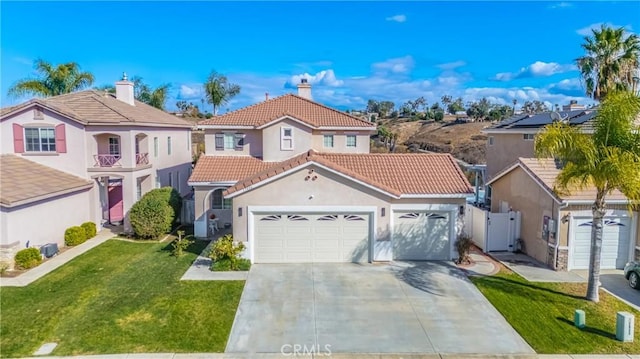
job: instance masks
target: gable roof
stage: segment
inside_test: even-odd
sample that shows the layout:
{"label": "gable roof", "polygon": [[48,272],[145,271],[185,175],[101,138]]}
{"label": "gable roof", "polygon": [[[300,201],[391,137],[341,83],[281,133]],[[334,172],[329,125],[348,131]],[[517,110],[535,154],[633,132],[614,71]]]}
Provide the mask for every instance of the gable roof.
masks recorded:
{"label": "gable roof", "polygon": [[287,94],[246,107],[200,122],[198,126],[205,127],[243,126],[254,128],[259,128],[284,117],[290,117],[300,121],[310,127],[315,128],[359,128],[375,130],[375,125],[370,122],[293,94]]}
{"label": "gable roof", "polygon": [[[561,170],[556,165],[555,161],[550,158],[546,159],[528,158],[519,158],[517,162],[499,173],[487,183],[489,185],[512,172],[515,168],[520,168],[524,171],[553,198],[558,202],[566,201],[591,202],[596,199],[596,188],[592,187],[580,190],[574,190],[569,194],[559,194],[555,189],[555,181]],[[628,199],[620,192],[615,190],[606,197],[607,201],[625,201]]]}
{"label": "gable roof", "polygon": [[184,120],[136,100],[135,107],[117,99],[115,95],[94,90],[88,90],[41,99],[33,99],[17,106],[0,109],[0,120],[19,111],[35,106],[40,106],[60,114],[84,125],[129,125],[192,128],[191,124]]}
{"label": "gable roof", "polygon": [[[551,111],[535,114],[522,114],[514,115],[482,131],[486,133],[508,131],[513,132],[519,130],[541,129],[545,126],[553,123],[552,113]],[[585,131],[592,130],[592,126],[593,120],[597,113],[597,109],[583,109],[585,110],[562,111],[558,112],[563,119],[567,119],[570,125],[581,126]]]}
{"label": "gable roof", "polygon": [[227,182],[236,183],[238,179],[245,178],[269,168],[274,163],[264,162],[257,158],[249,156],[208,156],[204,155],[199,157],[194,170],[188,181],[190,183],[204,183]]}
{"label": "gable roof", "polygon": [[0,155],[0,181],[1,185],[0,198],[0,205],[4,207],[11,207],[29,203],[48,198],[90,188],[93,186],[93,182],[23,158],[19,156],[8,154]]}
{"label": "gable roof", "polygon": [[318,153],[311,150],[298,156],[271,166],[263,171],[241,180],[235,185],[227,189],[225,194],[234,196],[248,189],[264,183],[278,175],[301,168],[310,164],[317,164],[357,182],[365,184],[394,197],[440,197],[466,195],[473,192],[471,186],[452,156],[448,154],[340,154]]}

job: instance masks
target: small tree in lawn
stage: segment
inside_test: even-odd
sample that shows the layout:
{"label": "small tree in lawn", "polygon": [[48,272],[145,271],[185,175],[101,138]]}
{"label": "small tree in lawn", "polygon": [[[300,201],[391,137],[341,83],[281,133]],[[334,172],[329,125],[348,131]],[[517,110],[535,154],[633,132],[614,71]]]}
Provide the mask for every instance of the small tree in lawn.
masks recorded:
{"label": "small tree in lawn", "polygon": [[154,239],[170,230],[174,217],[174,211],[169,204],[158,196],[148,196],[146,195],[132,206],[129,216],[130,222],[136,235],[141,238]]}
{"label": "small tree in lawn", "polygon": [[613,190],[618,190],[628,198],[630,207],[640,203],[640,127],[634,122],[640,114],[640,98],[631,92],[609,92],[604,100],[596,115],[594,122],[595,131],[592,135],[584,133],[578,128],[562,122],[557,122],[545,127],[535,140],[535,152],[538,157],[553,157],[564,165],[555,181],[555,190],[559,193],[569,193],[573,190],[595,187],[596,193],[592,207],[591,249],[590,253],[588,285],[586,297],[589,301],[599,302],[598,289],[603,230],[603,218],[606,212],[606,198]]}

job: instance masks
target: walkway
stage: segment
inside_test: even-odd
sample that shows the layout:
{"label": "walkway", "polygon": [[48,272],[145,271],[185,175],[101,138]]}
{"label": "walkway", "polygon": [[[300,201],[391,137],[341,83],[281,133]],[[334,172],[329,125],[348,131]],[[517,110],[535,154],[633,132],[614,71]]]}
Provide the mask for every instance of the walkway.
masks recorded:
{"label": "walkway", "polygon": [[[303,354],[301,350],[299,354],[294,356],[291,352],[269,354],[265,353],[255,354],[244,354],[234,353],[230,354],[218,353],[147,353],[125,354],[93,355],[85,355],[73,357],[50,356],[44,357],[48,359],[61,359],[65,358],[86,359],[199,359],[252,359],[256,358],[265,359],[290,358],[293,357],[311,359],[327,358],[344,359],[396,359],[400,358],[413,359],[471,359],[475,358],[510,359],[625,359],[640,359],[640,355],[602,355],[604,354],[592,355],[548,354],[547,355],[537,354],[502,354],[486,356],[474,355],[442,354],[408,354],[404,353],[390,354],[369,354],[347,353],[333,354],[327,357],[327,353],[321,353],[317,351],[313,354]],[[25,359],[35,359],[44,358],[40,356]]]}
{"label": "walkway", "polygon": [[207,256],[211,245],[215,241],[211,241],[193,263],[185,273],[180,280],[191,280],[212,281],[221,280],[219,281],[230,280],[246,280],[248,276],[249,271],[238,271],[216,272],[210,270],[212,260]]}
{"label": "walkway", "polygon": [[65,264],[74,258],[92,249],[117,235],[122,227],[111,227],[104,228],[93,238],[77,246],[71,248],[47,260],[40,265],[25,272],[16,277],[4,277],[0,278],[0,287],[23,287],[28,285],[44,276]]}
{"label": "walkway", "polygon": [[538,261],[533,258],[523,254],[506,252],[492,252],[491,256],[497,259],[504,265],[514,272],[531,282],[585,282],[584,278],[574,272],[559,271],[555,271],[549,268],[544,264]]}

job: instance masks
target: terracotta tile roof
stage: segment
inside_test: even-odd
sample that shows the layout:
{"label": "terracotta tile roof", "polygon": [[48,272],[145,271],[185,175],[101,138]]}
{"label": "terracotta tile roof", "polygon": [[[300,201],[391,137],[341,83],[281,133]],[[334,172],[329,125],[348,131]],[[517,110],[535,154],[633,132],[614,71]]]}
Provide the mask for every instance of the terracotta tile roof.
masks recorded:
{"label": "terracotta tile roof", "polygon": [[[596,197],[596,189],[593,187],[580,190],[572,190],[570,194],[558,194],[555,188],[555,181],[561,170],[557,167],[553,159],[519,158],[517,163],[521,166],[550,192],[555,194],[557,200],[561,201],[564,200],[594,200]],[[626,200],[626,197],[620,192],[615,190],[607,196],[607,200]],[[495,177],[493,181],[510,171],[511,167]]]}
{"label": "terracotta tile roof", "polygon": [[32,202],[54,196],[90,188],[93,186],[93,182],[20,157],[15,155],[5,154],[0,156],[0,181],[1,185],[0,194],[0,206],[9,207]]}
{"label": "terracotta tile roof", "polygon": [[264,170],[274,164],[265,162],[257,158],[248,156],[201,156],[197,162],[194,170],[189,178],[189,182],[234,182],[247,177]]}
{"label": "terracotta tile roof", "polygon": [[301,121],[314,128],[329,127],[341,127],[352,128],[356,127],[365,128],[374,128],[375,124],[293,94],[288,94],[268,100],[200,122],[199,125],[206,126],[214,125],[231,126],[246,126],[259,127],[284,116],[289,116]]}
{"label": "terracotta tile roof", "polygon": [[309,162],[314,162],[339,172],[347,176],[377,188],[398,197],[402,195],[432,195],[463,194],[472,193],[472,188],[461,170],[451,155],[447,154],[329,154],[310,151],[291,159],[274,165],[265,170],[240,181],[235,185],[227,190],[225,194],[231,194],[293,168]]}
{"label": "terracotta tile roof", "polygon": [[15,111],[28,107],[34,103],[49,108],[85,125],[97,125],[104,124],[154,126],[179,127],[193,127],[187,121],[172,115],[141,102],[135,100],[135,107],[116,99],[115,95],[93,90],[89,90],[40,99],[34,99],[19,105],[0,110],[0,116],[4,116]]}

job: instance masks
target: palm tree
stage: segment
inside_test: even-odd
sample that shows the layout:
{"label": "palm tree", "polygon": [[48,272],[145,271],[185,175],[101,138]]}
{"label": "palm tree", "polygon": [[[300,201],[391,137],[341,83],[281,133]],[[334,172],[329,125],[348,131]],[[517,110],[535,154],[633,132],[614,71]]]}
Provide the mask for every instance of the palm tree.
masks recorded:
{"label": "palm tree", "polygon": [[580,70],[586,86],[586,94],[596,100],[601,100],[610,92],[614,90],[630,90],[633,86],[634,74],[640,65],[640,38],[635,34],[626,34],[624,28],[615,29],[602,24],[601,29],[592,29],[593,36],[585,36],[582,46],[586,54],[576,60],[577,65]]}
{"label": "palm tree", "polygon": [[213,114],[216,115],[219,108],[240,92],[240,85],[229,83],[227,77],[214,71],[212,71],[204,85],[206,98],[208,103],[212,104],[213,108]]}
{"label": "palm tree", "polygon": [[148,85],[144,83],[142,78],[138,76],[131,77],[134,84],[134,93],[136,100],[157,108],[163,110],[167,97],[170,86],[170,84],[165,84],[158,87],[152,90]]}
{"label": "palm tree", "polygon": [[36,96],[49,97],[69,93],[80,90],[92,85],[95,77],[89,72],[81,72],[78,63],[72,62],[55,66],[41,59],[37,59],[34,63],[34,68],[38,74],[37,78],[18,80],[8,91],[8,96],[17,97],[31,94]]}
{"label": "palm tree", "polygon": [[555,190],[559,193],[570,193],[573,189],[596,188],[596,194],[592,207],[591,251],[590,256],[588,285],[586,298],[597,303],[599,299],[598,288],[600,272],[600,261],[606,198],[613,190],[618,190],[628,198],[630,207],[640,203],[640,127],[633,123],[640,113],[640,99],[631,91],[609,91],[594,120],[594,133],[591,135],[560,121],[548,126],[535,138],[535,151],[537,157],[552,157],[564,164],[555,182]]}

